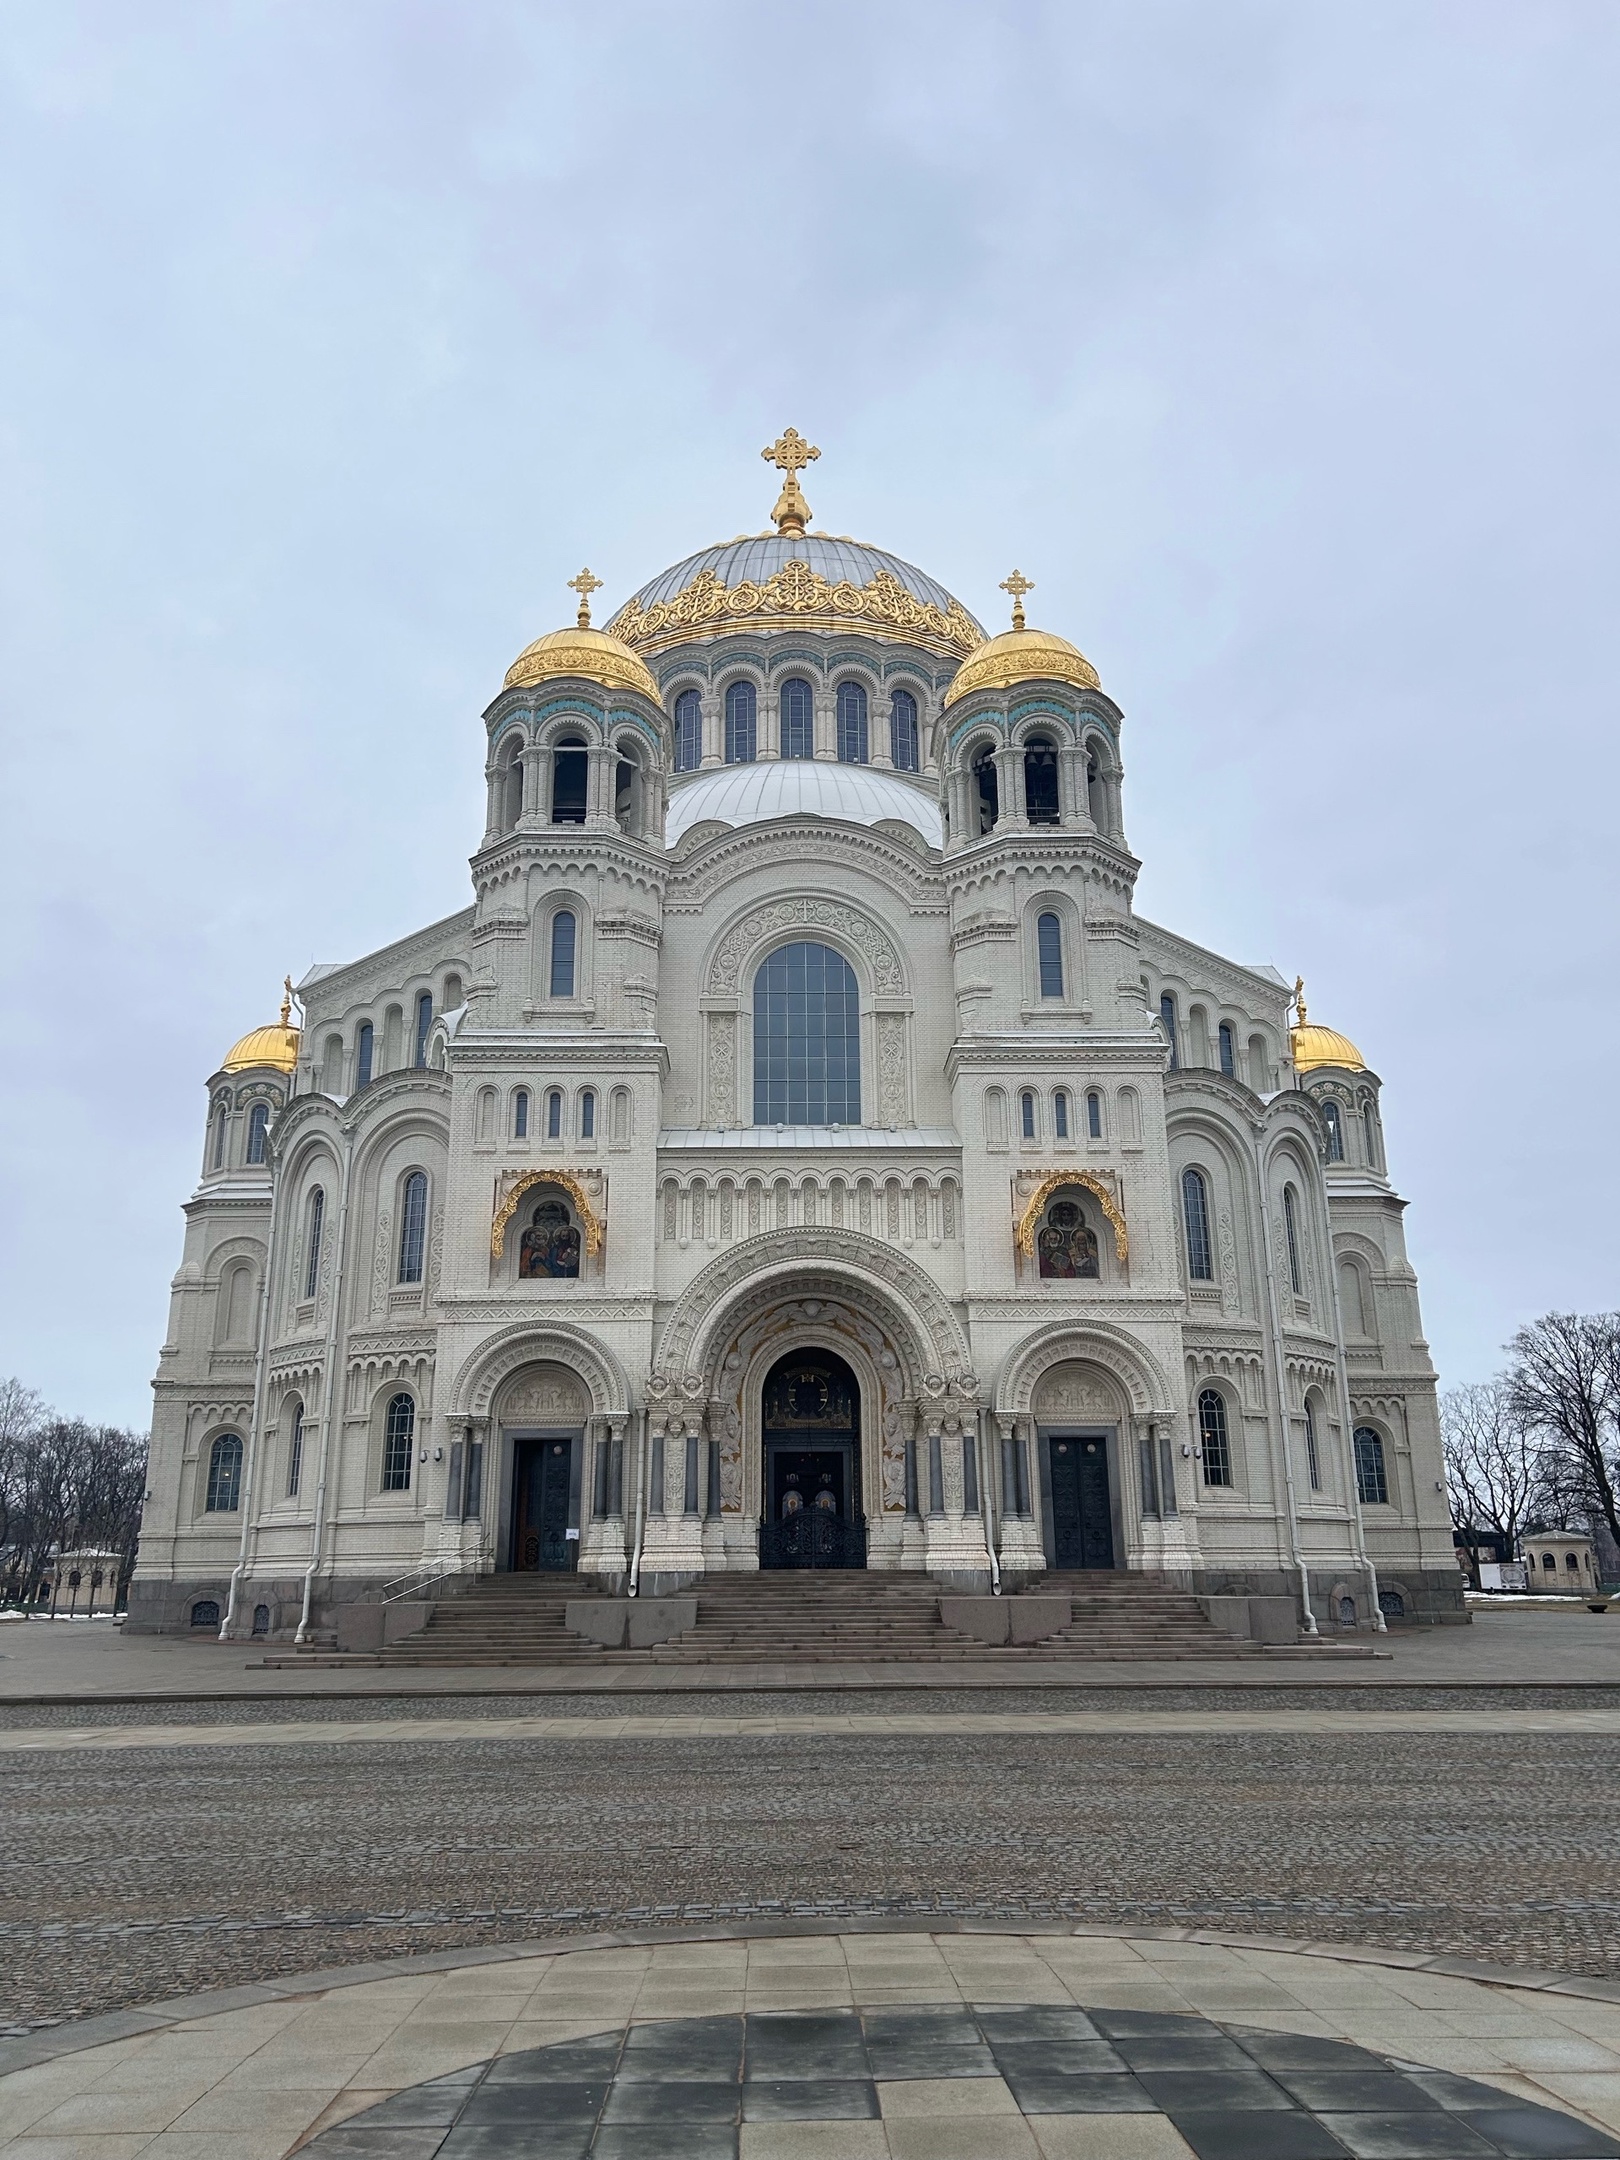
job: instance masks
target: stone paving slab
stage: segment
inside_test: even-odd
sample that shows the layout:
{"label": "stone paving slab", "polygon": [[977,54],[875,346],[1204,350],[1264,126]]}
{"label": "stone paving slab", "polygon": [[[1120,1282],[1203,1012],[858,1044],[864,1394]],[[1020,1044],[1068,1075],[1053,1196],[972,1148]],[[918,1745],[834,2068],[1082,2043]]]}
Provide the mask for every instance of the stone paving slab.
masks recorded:
{"label": "stone paving slab", "polygon": [[682,1932],[573,1946],[519,1945],[271,1983],[221,2002],[195,1998],[36,2036],[29,2066],[1,2052],[0,2155],[15,2160],[276,2160],[307,2147],[312,2160],[489,2160],[569,2150],[615,2160],[1031,2160],[1314,2160],[1315,2155],[1612,2155],[1620,2153],[1620,1989],[1548,1975],[1472,1977],[1451,1960],[1167,1930],[876,1927]]}

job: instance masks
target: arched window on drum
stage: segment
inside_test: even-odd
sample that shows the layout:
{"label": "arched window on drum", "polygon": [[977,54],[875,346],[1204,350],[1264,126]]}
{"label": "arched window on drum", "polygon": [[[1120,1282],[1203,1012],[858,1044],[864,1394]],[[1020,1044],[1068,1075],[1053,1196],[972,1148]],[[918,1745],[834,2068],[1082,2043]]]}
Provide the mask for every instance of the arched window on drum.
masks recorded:
{"label": "arched window on drum", "polygon": [[906,689],[896,689],[891,699],[891,759],[896,770],[913,772],[919,770],[918,709],[915,697]]}
{"label": "arched window on drum", "polygon": [[801,677],[793,677],[782,683],[779,700],[781,743],[780,755],[784,760],[808,760],[814,756],[814,695],[810,682]]}
{"label": "arched window on drum", "polygon": [[695,771],[702,762],[702,701],[698,690],[686,689],[676,697],[674,718],[675,748],[674,769],[678,772]]}

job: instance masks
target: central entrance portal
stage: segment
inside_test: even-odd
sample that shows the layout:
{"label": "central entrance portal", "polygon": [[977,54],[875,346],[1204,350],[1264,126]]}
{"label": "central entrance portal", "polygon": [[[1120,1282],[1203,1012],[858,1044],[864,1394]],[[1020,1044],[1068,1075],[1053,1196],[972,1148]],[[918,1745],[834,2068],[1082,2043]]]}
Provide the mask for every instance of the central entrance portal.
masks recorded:
{"label": "central entrance portal", "polygon": [[866,1564],[865,1522],[860,1506],[859,1385],[847,1363],[829,1351],[808,1348],[781,1358],[765,1377],[762,1398],[764,1512],[760,1530],[761,1568],[861,1568]]}

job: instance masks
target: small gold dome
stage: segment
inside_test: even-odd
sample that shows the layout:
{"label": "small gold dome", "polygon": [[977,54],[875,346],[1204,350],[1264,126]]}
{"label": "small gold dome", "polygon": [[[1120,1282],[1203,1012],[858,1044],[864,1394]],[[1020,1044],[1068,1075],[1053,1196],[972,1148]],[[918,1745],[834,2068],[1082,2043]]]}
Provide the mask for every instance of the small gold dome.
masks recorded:
{"label": "small gold dome", "polygon": [[512,664],[505,676],[505,688],[527,687],[549,679],[568,676],[584,677],[609,688],[635,690],[656,704],[660,702],[658,687],[644,661],[623,642],[601,630],[575,625],[549,632],[533,641]]}
{"label": "small gold dome", "polygon": [[291,1024],[292,984],[289,976],[286,984],[278,1023],[261,1027],[245,1035],[230,1049],[220,1069],[227,1073],[268,1068],[291,1074],[296,1069],[301,1039],[300,1030]]}
{"label": "small gold dome", "polygon": [[944,698],[946,708],[975,690],[1004,688],[1028,680],[1061,680],[1089,690],[1100,688],[1099,676],[1089,661],[1071,643],[1052,632],[1016,627],[985,641],[962,663]]}
{"label": "small gold dome", "polygon": [[1365,1061],[1356,1046],[1343,1034],[1309,1021],[1305,1003],[1303,979],[1297,977],[1295,989],[1296,1020],[1290,1029],[1290,1053],[1296,1073],[1327,1067],[1336,1067],[1353,1071],[1366,1070]]}

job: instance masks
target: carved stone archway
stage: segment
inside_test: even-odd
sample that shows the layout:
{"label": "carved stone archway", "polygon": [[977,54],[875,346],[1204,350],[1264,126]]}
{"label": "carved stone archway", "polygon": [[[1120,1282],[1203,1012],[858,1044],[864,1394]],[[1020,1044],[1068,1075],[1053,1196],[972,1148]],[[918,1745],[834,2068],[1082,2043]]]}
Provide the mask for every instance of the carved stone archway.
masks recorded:
{"label": "carved stone archway", "polygon": [[622,1366],[612,1352],[581,1329],[564,1322],[538,1319],[513,1324],[490,1337],[465,1359],[451,1388],[448,1413],[451,1419],[487,1419],[499,1388],[523,1366],[536,1363],[560,1364],[572,1371],[584,1384],[594,1416],[627,1418],[630,1410],[629,1385]]}
{"label": "carved stone archway", "polygon": [[1176,1395],[1157,1358],[1145,1346],[1110,1323],[1100,1321],[1055,1322],[1030,1337],[1007,1357],[997,1382],[994,1408],[999,1418],[1029,1417],[1036,1387],[1047,1372],[1061,1363],[1076,1361],[1099,1366],[1118,1383],[1133,1416],[1154,1420],[1173,1418]]}

